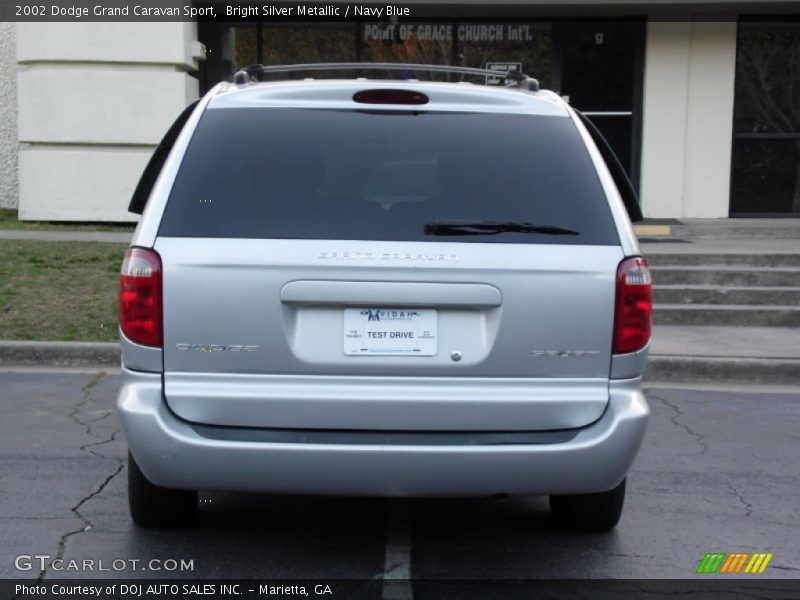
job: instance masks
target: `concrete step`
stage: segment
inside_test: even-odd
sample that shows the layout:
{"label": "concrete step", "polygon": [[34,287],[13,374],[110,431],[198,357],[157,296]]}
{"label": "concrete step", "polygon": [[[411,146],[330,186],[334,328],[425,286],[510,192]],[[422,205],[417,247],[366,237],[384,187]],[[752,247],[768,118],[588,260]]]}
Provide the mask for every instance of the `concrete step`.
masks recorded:
{"label": "concrete step", "polygon": [[702,285],[666,285],[662,286],[654,286],[654,302],[661,305],[666,304],[745,305],[779,305],[800,306],[800,287],[762,286],[725,287]]}
{"label": "concrete step", "polygon": [[800,239],[800,219],[793,218],[775,219],[768,219],[748,218],[746,219],[681,219],[679,224],[672,225],[670,233],[671,237],[689,240],[707,240],[722,239],[726,240],[739,239],[749,240]]}
{"label": "concrete step", "polygon": [[732,357],[766,359],[791,359],[800,361],[800,328],[743,327],[719,326],[655,326],[650,349],[650,356],[656,355],[728,358]]}
{"label": "concrete step", "polygon": [[681,325],[786,327],[800,327],[800,307],[787,305],[768,305],[758,306],[736,305],[668,304],[655,304],[653,308],[654,321],[655,325]]}
{"label": "concrete step", "polygon": [[777,286],[792,287],[800,285],[800,268],[788,267],[761,267],[755,268],[744,266],[658,266],[651,268],[654,285],[705,285],[728,286]]}
{"label": "concrete step", "polygon": [[650,354],[648,361],[644,381],[679,383],[705,383],[712,382],[733,383],[764,383],[772,385],[800,385],[800,359],[715,357],[667,356]]}
{"label": "concrete step", "polygon": [[800,253],[767,253],[763,254],[745,253],[684,253],[667,253],[647,254],[647,259],[650,266],[707,266],[716,265],[739,266],[777,267],[800,267]]}
{"label": "concrete step", "polygon": [[655,326],[650,349],[646,378],[653,381],[688,382],[726,382],[785,384],[800,386],[800,328],[762,327],[668,326]]}

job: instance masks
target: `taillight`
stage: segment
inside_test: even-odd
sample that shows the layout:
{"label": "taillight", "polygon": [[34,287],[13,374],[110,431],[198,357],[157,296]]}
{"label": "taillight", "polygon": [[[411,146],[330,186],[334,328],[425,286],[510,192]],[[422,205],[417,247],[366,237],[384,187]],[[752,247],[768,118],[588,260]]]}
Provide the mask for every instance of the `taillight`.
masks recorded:
{"label": "taillight", "polygon": [[652,282],[650,272],[646,260],[640,257],[634,257],[623,260],[620,264],[617,271],[615,320],[613,346],[613,353],[630,353],[641,349],[646,346],[650,339],[652,327]]}
{"label": "taillight", "polygon": [[151,250],[139,248],[130,248],[126,253],[121,269],[119,295],[119,324],[124,335],[135,343],[151,346],[161,346],[163,342],[162,329],[162,278],[161,261],[159,255]]}

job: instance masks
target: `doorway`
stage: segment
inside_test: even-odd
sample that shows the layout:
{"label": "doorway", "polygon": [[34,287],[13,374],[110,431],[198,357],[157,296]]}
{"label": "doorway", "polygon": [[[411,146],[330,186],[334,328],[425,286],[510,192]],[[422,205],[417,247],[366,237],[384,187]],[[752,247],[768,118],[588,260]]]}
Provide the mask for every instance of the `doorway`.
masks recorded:
{"label": "doorway", "polygon": [[553,77],[555,89],[574,107],[586,114],[606,138],[627,171],[635,190],[639,191],[642,118],[643,60],[644,55],[645,21],[635,21],[556,22],[553,27],[554,43]]}

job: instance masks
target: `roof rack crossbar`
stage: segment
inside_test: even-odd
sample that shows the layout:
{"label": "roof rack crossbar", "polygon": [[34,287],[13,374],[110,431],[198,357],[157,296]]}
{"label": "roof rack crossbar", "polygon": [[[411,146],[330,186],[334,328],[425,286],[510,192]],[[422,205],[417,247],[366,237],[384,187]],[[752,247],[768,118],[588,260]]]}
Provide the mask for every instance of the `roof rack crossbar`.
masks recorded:
{"label": "roof rack crossbar", "polygon": [[268,66],[257,64],[244,67],[235,74],[234,83],[243,84],[253,81],[256,75],[268,73],[314,71],[339,70],[372,70],[417,71],[465,74],[499,78],[503,80],[510,80],[529,90],[535,91],[539,89],[538,81],[519,71],[506,71],[454,66],[409,63],[351,62],[344,62],[340,63],[313,63],[307,64],[273,65]]}

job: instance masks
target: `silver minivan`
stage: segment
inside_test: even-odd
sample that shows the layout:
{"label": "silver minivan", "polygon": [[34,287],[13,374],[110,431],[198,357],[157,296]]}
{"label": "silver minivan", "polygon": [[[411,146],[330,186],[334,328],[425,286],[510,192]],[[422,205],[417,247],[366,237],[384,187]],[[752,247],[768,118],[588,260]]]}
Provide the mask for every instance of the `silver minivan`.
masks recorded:
{"label": "silver minivan", "polygon": [[[152,156],[129,208],[143,214],[120,271],[120,323],[124,378],[118,403],[129,447],[129,493],[132,518],[143,527],[190,523],[197,510],[198,490],[365,496],[430,496],[549,495],[552,513],[565,526],[588,530],[611,530],[621,515],[627,473],[642,442],[649,411],[640,387],[651,333],[651,280],[630,221],[642,217],[626,176],[597,128],[557,96],[523,74],[419,65],[349,64],[250,68],[214,88],[181,115]],[[302,78],[257,82],[281,72],[335,69],[379,71],[381,78]],[[500,77],[507,85],[422,81],[410,75],[445,70],[450,77]]]}

